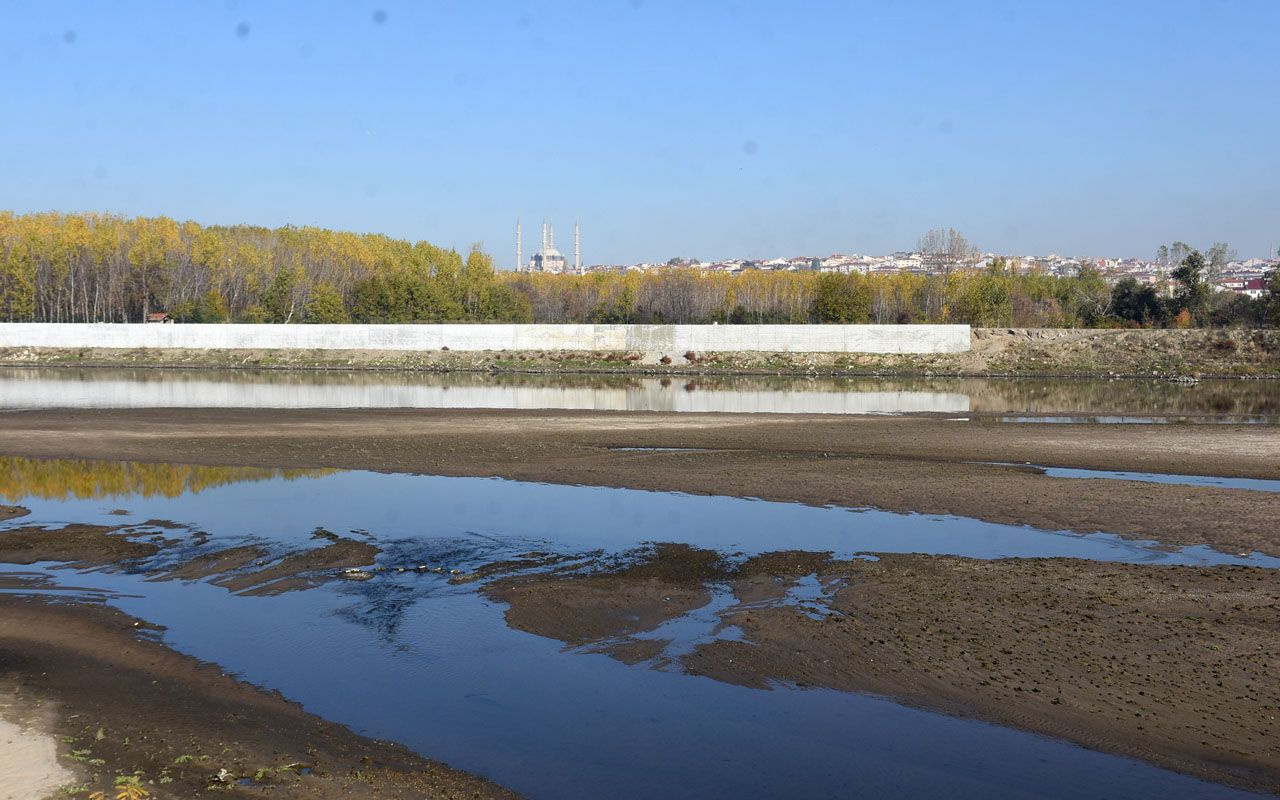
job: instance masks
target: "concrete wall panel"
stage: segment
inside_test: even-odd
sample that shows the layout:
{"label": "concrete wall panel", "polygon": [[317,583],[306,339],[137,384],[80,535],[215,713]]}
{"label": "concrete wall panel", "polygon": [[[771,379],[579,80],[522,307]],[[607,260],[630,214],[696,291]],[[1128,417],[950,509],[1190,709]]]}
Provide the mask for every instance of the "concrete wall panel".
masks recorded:
{"label": "concrete wall panel", "polygon": [[968,325],[515,325],[492,324],[406,325],[261,325],[0,323],[0,348],[222,349],[419,350],[493,351],[508,350],[617,350],[672,354],[738,351],[757,352],[951,353],[970,350],[970,330]]}

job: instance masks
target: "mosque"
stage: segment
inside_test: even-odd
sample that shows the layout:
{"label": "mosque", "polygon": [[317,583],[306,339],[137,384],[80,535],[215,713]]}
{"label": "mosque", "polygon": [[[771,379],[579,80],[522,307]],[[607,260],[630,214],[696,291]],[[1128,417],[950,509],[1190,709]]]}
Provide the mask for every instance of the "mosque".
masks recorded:
{"label": "mosque", "polygon": [[[521,226],[517,220],[516,231],[516,271],[559,273],[570,271],[567,258],[554,246],[554,226],[544,221],[542,227],[542,245],[540,251],[531,256],[526,266],[522,261],[521,236]],[[581,274],[583,270],[580,255],[580,228],[575,222],[574,260],[572,270]]]}

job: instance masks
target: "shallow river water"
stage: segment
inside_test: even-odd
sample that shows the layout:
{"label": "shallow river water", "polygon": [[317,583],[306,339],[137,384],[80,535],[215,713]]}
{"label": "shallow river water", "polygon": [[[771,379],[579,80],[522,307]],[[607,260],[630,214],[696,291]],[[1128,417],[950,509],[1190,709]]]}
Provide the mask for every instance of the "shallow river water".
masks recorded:
{"label": "shallow river water", "polygon": [[[31,508],[31,515],[3,527],[89,523],[130,527],[190,541],[125,571],[69,570],[57,564],[5,568],[104,593],[111,605],[166,628],[164,642],[259,685],[279,690],[315,713],[495,780],[530,797],[777,797],[918,796],[961,797],[1226,797],[1246,794],[1120,757],[1020,731],[907,707],[872,696],[778,685],[766,690],[731,685],[652,663],[632,664],[507,627],[503,605],[482,593],[483,582],[452,584],[449,576],[533,551],[569,559],[615,554],[652,542],[686,543],[737,558],[779,549],[829,551],[843,557],[886,552],[940,553],[974,557],[1053,556],[1150,563],[1280,565],[1280,558],[1221,554],[1203,547],[1178,549],[1101,534],[1080,535],[957,518],[823,508],[748,500],[476,479],[346,472],[289,473],[7,459],[6,500]],[[325,545],[316,528],[377,545],[380,570],[364,581],[331,580],[314,588],[268,596],[238,596],[208,580],[155,580],[165,563],[252,542],[275,555]],[[728,601],[718,592],[709,603],[654,632],[679,650],[734,631],[716,629],[716,612]],[[822,587],[813,582],[790,597],[822,613]],[[156,520],[171,520],[177,528],[154,527]],[[436,564],[441,573],[412,568]]]}
{"label": "shallow river water", "polygon": [[637,377],[598,375],[557,375],[288,371],[145,370],[65,368],[0,368],[0,409],[203,407],[254,408],[471,408],[764,413],[901,413],[1066,415],[1064,421],[1091,414],[1091,421],[1151,422],[1208,417],[1250,422],[1280,420],[1280,381],[1206,381],[1190,386],[1158,380],[1010,379],[947,378]]}

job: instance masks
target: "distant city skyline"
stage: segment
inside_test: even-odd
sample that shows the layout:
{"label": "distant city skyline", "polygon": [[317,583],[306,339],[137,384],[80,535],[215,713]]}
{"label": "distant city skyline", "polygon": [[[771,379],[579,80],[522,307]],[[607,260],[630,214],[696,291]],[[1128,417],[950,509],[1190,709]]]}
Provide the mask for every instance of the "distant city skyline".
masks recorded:
{"label": "distant city skyline", "polygon": [[0,209],[96,211],[193,219],[204,224],[312,225],[425,240],[462,250],[479,241],[502,268],[512,267],[514,220],[579,220],[584,264],[628,264],[691,256],[707,260],[908,251],[930,227],[956,227],[985,252],[1148,258],[1162,242],[1229,243],[1244,257],[1267,257],[1280,240],[1279,70],[1273,57],[1280,5],[1270,0],[1101,2],[679,3],[673,1],[312,4],[17,2],[5,4],[0,33],[9,123],[0,130]]}

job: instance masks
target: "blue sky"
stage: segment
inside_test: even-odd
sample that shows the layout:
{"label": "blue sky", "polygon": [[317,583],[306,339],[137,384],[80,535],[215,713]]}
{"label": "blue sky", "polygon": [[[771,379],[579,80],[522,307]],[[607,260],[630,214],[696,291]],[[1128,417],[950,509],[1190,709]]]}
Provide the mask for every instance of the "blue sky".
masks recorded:
{"label": "blue sky", "polygon": [[592,2],[73,2],[0,0],[0,208],[162,214],[208,223],[305,224],[377,232],[464,248],[477,240],[509,267],[515,217],[523,219],[527,255],[544,216],[555,222],[560,249],[571,248],[573,220],[580,219],[587,263],[889,251],[908,248],[930,227],[954,226],[987,251],[1149,256],[1160,243],[1180,238],[1201,247],[1223,239],[1251,257],[1280,242],[1280,3],[1275,0],[1008,2],[741,2],[734,0],[596,0]]}

